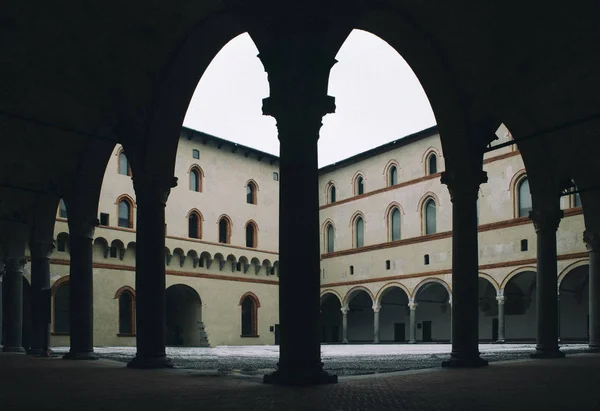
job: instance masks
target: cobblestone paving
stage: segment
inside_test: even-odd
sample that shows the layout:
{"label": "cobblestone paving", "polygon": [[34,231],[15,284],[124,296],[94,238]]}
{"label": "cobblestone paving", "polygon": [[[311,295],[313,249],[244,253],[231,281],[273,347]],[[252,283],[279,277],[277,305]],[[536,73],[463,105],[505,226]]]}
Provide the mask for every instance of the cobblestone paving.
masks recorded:
{"label": "cobblestone paving", "polygon": [[[449,344],[420,344],[416,345],[337,345],[322,346],[322,359],[326,370],[339,376],[354,375],[362,375],[431,368],[440,368],[442,361],[448,359],[451,348]],[[275,370],[278,357],[278,346],[239,346],[235,347],[221,346],[213,348],[195,348],[167,347],[167,353],[176,367],[209,371],[224,374],[262,375]],[[521,359],[527,359],[534,350],[534,344],[483,344],[479,347],[483,357],[490,362]],[[97,354],[102,358],[124,362],[128,362],[135,354],[135,347],[100,347],[95,349]],[[588,346],[583,344],[562,345],[562,350],[567,353],[584,352]],[[55,354],[67,353],[68,347],[55,348]]]}
{"label": "cobblestone paving", "polygon": [[401,373],[342,378],[338,384],[309,387],[284,387],[261,384],[257,378],[244,378],[228,376],[203,376],[192,370],[131,370],[114,361],[67,361],[56,358],[46,359],[13,354],[0,354],[0,411],[34,410],[55,411],[184,410],[328,410],[333,411],[368,410],[559,410],[600,409],[600,397],[597,390],[597,372],[600,366],[600,354],[572,354],[563,359],[549,360],[531,360],[500,362],[478,369],[446,369],[413,371]]}

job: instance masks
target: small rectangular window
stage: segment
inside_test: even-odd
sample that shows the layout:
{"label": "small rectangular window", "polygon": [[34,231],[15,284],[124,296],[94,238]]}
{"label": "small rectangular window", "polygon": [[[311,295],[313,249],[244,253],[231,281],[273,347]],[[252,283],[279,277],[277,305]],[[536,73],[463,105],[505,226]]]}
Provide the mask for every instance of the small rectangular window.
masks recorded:
{"label": "small rectangular window", "polygon": [[386,266],[386,270],[390,270],[391,264],[390,260],[386,260],[385,264]]}
{"label": "small rectangular window", "polygon": [[521,251],[527,251],[528,249],[528,241],[527,239],[523,239],[522,241],[521,239]]}
{"label": "small rectangular window", "polygon": [[354,273],[354,267],[351,265],[349,269],[350,273],[350,275],[353,275]]}
{"label": "small rectangular window", "polygon": [[193,158],[195,159],[199,159],[200,157],[200,153],[198,149],[193,149]]}
{"label": "small rectangular window", "polygon": [[278,181],[279,181],[279,173],[277,172],[273,172],[273,180]]}
{"label": "small rectangular window", "polygon": [[109,214],[105,213],[100,213],[100,225],[103,226],[109,226]]}
{"label": "small rectangular window", "polygon": [[429,265],[430,261],[429,255],[427,254],[425,254],[424,257],[424,263],[425,265]]}

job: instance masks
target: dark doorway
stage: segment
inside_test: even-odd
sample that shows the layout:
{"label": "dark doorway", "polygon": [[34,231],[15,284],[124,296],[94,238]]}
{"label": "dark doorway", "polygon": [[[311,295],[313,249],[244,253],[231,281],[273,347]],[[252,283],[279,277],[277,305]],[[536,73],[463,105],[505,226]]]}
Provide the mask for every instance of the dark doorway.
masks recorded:
{"label": "dark doorway", "polygon": [[424,337],[421,339],[425,342],[431,342],[432,340],[432,321],[423,321],[422,324],[422,336]]}
{"label": "dark doorway", "polygon": [[333,325],[331,331],[331,342],[340,342],[339,333],[339,328],[337,325]]}
{"label": "dark doorway", "polygon": [[406,341],[405,334],[405,323],[394,323],[394,342],[404,342]]}
{"label": "dark doorway", "polygon": [[492,318],[492,341],[497,341],[498,339],[498,318],[494,318],[493,320]]}

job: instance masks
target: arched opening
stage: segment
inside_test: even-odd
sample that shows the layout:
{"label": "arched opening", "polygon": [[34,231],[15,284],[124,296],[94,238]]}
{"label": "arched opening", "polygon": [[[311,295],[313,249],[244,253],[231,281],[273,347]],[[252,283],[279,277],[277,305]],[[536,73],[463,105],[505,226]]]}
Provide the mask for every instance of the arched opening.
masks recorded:
{"label": "arched opening", "polygon": [[341,304],[339,298],[331,293],[322,294],[320,301],[320,313],[321,335],[321,343],[338,343],[342,341],[343,316],[341,310]]}
{"label": "arched opening", "polygon": [[436,204],[433,199],[429,199],[425,202],[424,211],[424,229],[425,235],[432,234],[436,233],[437,228],[436,219]]}
{"label": "arched opening", "polygon": [[188,221],[188,236],[191,238],[201,239],[201,218],[197,212],[194,211],[189,214]]}
{"label": "arched opening", "polygon": [[401,239],[401,215],[399,207],[393,207],[389,215],[389,239],[392,241],[396,241]]}
{"label": "arched opening", "polygon": [[190,189],[191,191],[200,192],[202,191],[201,187],[201,175],[200,171],[196,168],[192,168],[190,172]]}
{"label": "arched opening", "polygon": [[326,252],[329,253],[334,252],[335,248],[334,246],[335,236],[335,231],[333,226],[330,222],[327,226],[326,231]]}
{"label": "arched opening", "polygon": [[388,175],[388,185],[391,186],[398,184],[398,171],[397,166],[393,165],[389,168]]}
{"label": "arched opening", "polygon": [[529,212],[532,211],[532,199],[530,191],[529,182],[527,177],[523,177],[519,182],[517,186],[517,191],[518,217],[525,217],[529,216]]}
{"label": "arched opening", "polygon": [[568,341],[587,342],[589,339],[589,265],[581,265],[570,270],[561,281],[559,289],[559,334],[561,341]]}
{"label": "arched opening", "polygon": [[519,341],[531,341],[535,340],[536,336],[537,323],[536,318],[536,273],[533,271],[524,271],[517,274],[510,279],[504,287],[505,307],[505,336],[506,340]]}
{"label": "arched opening", "polygon": [[219,241],[220,243],[229,244],[230,242],[231,226],[229,220],[225,217],[221,217],[218,224],[219,233]]}
{"label": "arched opening", "polygon": [[498,308],[497,293],[495,288],[491,282],[487,279],[480,276],[478,280],[479,282],[478,292],[479,298],[479,341],[490,341],[494,342],[498,340]]}
{"label": "arched opening", "polygon": [[354,224],[354,244],[355,248],[363,247],[364,245],[364,221],[362,217],[358,215],[355,219]]}
{"label": "arched opening", "polygon": [[409,340],[410,315],[408,304],[409,302],[409,297],[403,289],[396,286],[385,289],[380,300],[379,329],[379,334],[380,342],[393,342],[400,343]]}
{"label": "arched opening", "polygon": [[329,187],[328,194],[328,203],[331,204],[336,202],[336,189],[335,185],[331,184]]}
{"label": "arched opening", "polygon": [[356,178],[355,185],[355,195],[360,195],[364,194],[364,178],[360,175]]}
{"label": "arched opening", "polygon": [[69,307],[70,291],[69,282],[65,281],[56,288],[54,293],[53,310],[53,332],[60,334],[68,334],[70,330],[70,320]]}
{"label": "arched opening", "polygon": [[427,167],[428,173],[429,175],[437,173],[437,157],[435,153],[431,153],[428,157],[427,162]]}
{"label": "arched opening", "polygon": [[253,182],[249,182],[246,187],[246,202],[249,204],[257,204],[257,188],[255,184]]}
{"label": "arched opening", "polygon": [[434,281],[430,281],[420,286],[416,292],[415,301],[418,305],[416,312],[416,340],[424,342],[446,342],[450,341],[451,333],[451,307],[449,303],[449,293],[446,287],[441,283]]}
{"label": "arched opening", "polygon": [[192,347],[207,346],[208,343],[202,322],[202,303],[199,295],[194,289],[186,285],[180,284],[167,287],[166,294],[166,344],[169,346],[181,346]]}
{"label": "arched opening", "polygon": [[254,222],[251,221],[246,224],[246,229],[245,227],[246,233],[246,247],[255,248],[257,247],[257,228]]}
{"label": "arched opening", "polygon": [[348,341],[358,343],[369,343],[373,342],[374,332],[374,322],[373,301],[370,295],[365,290],[357,290],[348,297],[347,332]]}
{"label": "arched opening", "polygon": [[119,312],[119,335],[135,335],[135,298],[131,291],[126,290],[121,292],[118,298]]}
{"label": "arched opening", "polygon": [[258,337],[258,309],[260,305],[256,297],[250,293],[247,293],[247,295],[243,296],[240,304],[241,306],[241,337]]}
{"label": "arched opening", "polygon": [[118,170],[119,174],[127,176],[131,176],[131,170],[129,162],[125,154],[124,150],[121,150],[119,154],[119,165]]}
{"label": "arched opening", "polygon": [[59,217],[67,219],[68,217],[66,205],[63,199],[61,198],[59,202]]}
{"label": "arched opening", "polygon": [[119,201],[118,206],[118,226],[125,228],[133,228],[133,206],[128,199],[123,198]]}

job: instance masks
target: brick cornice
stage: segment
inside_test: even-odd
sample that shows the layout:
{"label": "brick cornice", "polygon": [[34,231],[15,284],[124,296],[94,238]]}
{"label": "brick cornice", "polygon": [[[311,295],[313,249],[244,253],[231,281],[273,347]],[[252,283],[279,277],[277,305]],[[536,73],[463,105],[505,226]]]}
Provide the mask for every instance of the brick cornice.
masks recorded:
{"label": "brick cornice", "polygon": [[[347,286],[379,282],[387,282],[397,280],[432,276],[450,274],[452,273],[452,269],[443,269],[440,270],[390,276],[357,280],[321,284],[321,288],[324,288],[340,286]],[[524,259],[505,262],[485,264],[478,267],[480,271],[488,270],[498,268],[503,268],[524,265],[535,265],[537,261],[534,257],[530,259]],[[580,252],[578,253],[570,253],[557,256],[557,261],[587,258],[589,254],[586,252]]]}
{"label": "brick cornice", "polygon": [[[239,282],[255,283],[273,285],[278,285],[278,281],[270,280],[237,277],[222,275],[217,275],[205,273],[199,273],[186,271],[166,270],[166,274],[169,275],[191,277],[212,279],[219,280]],[[97,268],[114,270],[135,272],[135,266],[122,265],[102,263],[93,263],[93,268]],[[71,262],[68,260],[54,259],[50,259],[50,264],[60,265],[64,265],[68,266]]]}
{"label": "brick cornice", "polygon": [[[382,249],[393,248],[413,244],[448,238],[452,237],[452,230],[439,233],[414,237],[406,239],[375,244],[357,248],[348,249],[321,255],[321,259],[326,259],[355,254]],[[478,226],[478,232],[483,232],[523,225],[533,223],[528,217],[519,217],[513,219],[484,224]],[[584,210],[580,207],[569,209],[564,211],[564,217],[568,217],[582,214]]]}

